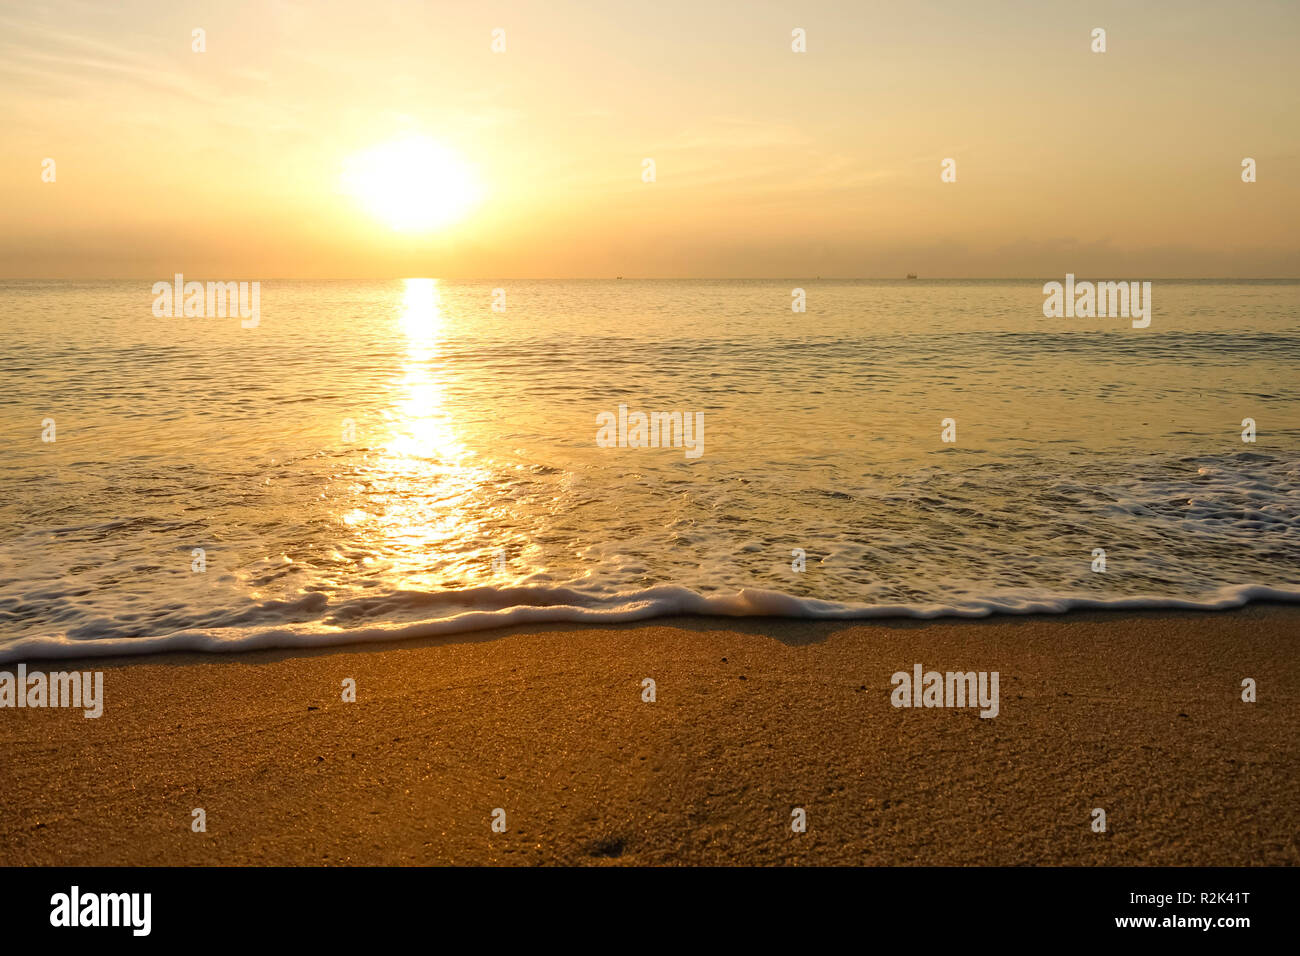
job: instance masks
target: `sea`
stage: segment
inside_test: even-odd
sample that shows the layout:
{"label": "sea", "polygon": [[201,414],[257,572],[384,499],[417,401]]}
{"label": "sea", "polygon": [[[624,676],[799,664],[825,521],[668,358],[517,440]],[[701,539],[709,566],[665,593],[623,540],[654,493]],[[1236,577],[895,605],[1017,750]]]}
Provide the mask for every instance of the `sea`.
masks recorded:
{"label": "sea", "polygon": [[[1048,317],[1044,284],[1065,276],[1018,280],[523,280],[260,281],[252,320],[235,310],[163,308],[156,281],[0,281],[0,660],[304,647],[460,633],[505,625],[634,621],[682,613],[842,620],[1064,612],[1086,608],[1231,608],[1253,600],[1300,601],[1300,281],[1151,280],[1149,326],[1122,317]],[[246,281],[249,277],[187,276],[184,281]]]}

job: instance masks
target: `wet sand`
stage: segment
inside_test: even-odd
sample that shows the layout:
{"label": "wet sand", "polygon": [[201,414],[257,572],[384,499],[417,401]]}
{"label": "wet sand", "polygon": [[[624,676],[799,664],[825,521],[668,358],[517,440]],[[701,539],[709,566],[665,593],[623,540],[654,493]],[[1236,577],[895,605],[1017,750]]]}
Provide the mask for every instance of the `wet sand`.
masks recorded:
{"label": "wet sand", "polygon": [[[666,619],[650,625],[513,629],[428,641],[289,654],[176,655],[31,664],[32,669],[104,671],[104,716],[85,720],[80,710],[0,708],[0,864],[1148,864],[1300,864],[1300,608],[1257,605],[1233,612],[1094,613],[971,621],[820,623],[766,619]],[[1001,712],[988,720],[970,708],[894,708],[890,675],[919,663],[928,671],[998,671]],[[1258,702],[1240,700],[1246,676],[1258,682]],[[1092,811],[1106,809],[1107,832],[1092,832]],[[357,681],[356,703],[340,700],[346,678]],[[194,808],[206,811],[206,833],[191,831]],[[806,811],[807,832],[792,832],[794,809]],[[656,681],[656,701],[642,701],[644,678]],[[496,808],[504,810],[506,832],[491,829]]]}

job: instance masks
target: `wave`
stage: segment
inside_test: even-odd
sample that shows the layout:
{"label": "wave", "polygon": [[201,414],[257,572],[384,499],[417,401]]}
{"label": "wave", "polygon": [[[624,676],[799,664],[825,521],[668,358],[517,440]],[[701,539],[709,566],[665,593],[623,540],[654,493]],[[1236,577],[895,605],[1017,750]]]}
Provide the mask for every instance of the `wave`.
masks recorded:
{"label": "wave", "polygon": [[[161,635],[72,638],[65,636],[28,636],[0,645],[0,665],[21,661],[189,652],[213,653],[279,649],[304,649],[454,635],[513,626],[563,623],[600,625],[643,621],[670,616],[759,617],[848,621],[887,618],[981,618],[997,614],[1056,614],[1080,610],[1136,610],[1159,609],[1215,611],[1237,608],[1256,601],[1300,603],[1300,589],[1250,584],[1223,587],[1199,598],[1141,595],[1107,598],[1027,592],[945,603],[876,605],[853,605],[796,596],[760,588],[708,595],[674,584],[603,596],[566,588],[540,587],[483,587],[435,592],[399,591],[381,598],[366,598],[341,604],[332,615],[338,619],[372,615],[377,611],[410,613],[438,605],[468,608],[462,612],[411,622],[345,628],[316,622],[291,624],[180,630]],[[296,602],[271,602],[277,614],[322,610],[323,595],[312,591]]]}

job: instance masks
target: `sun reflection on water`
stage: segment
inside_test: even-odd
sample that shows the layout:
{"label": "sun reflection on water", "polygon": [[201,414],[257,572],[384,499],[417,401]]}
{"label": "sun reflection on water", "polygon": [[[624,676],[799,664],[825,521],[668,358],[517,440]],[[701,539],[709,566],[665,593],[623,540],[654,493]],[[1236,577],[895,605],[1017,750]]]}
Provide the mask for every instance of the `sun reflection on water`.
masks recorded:
{"label": "sun reflection on water", "polygon": [[390,384],[393,399],[384,414],[387,435],[377,457],[369,460],[362,476],[367,490],[366,521],[353,523],[388,586],[429,589],[480,583],[489,570],[486,539],[480,549],[471,547],[475,538],[487,536],[476,500],[479,489],[488,480],[488,470],[473,464],[474,455],[461,439],[457,423],[447,407],[446,390],[452,371],[442,351],[442,341],[452,332],[442,308],[436,279],[407,278],[393,332],[406,338],[406,355]]}
{"label": "sun reflection on water", "polygon": [[385,449],[387,455],[410,459],[460,460],[466,455],[445,408],[445,363],[440,352],[440,339],[443,332],[443,316],[435,279],[406,279],[400,318],[401,331],[407,337],[407,360],[403,367],[403,377],[397,381],[400,397],[392,412],[392,431]]}

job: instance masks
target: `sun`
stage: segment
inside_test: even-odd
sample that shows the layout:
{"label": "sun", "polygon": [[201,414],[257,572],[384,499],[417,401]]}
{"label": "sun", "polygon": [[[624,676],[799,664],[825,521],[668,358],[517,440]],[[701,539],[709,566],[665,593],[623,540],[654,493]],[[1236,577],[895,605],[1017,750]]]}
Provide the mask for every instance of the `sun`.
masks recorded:
{"label": "sun", "polygon": [[425,232],[449,226],[464,219],[482,200],[484,191],[471,167],[455,152],[428,138],[411,135],[375,146],[356,155],[347,161],[342,178],[343,189],[376,217],[394,229],[406,232]]}

